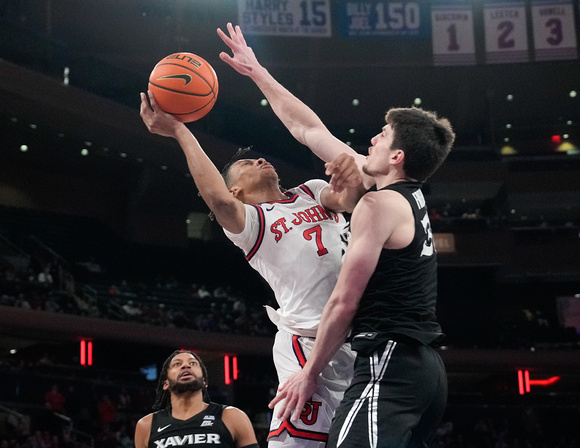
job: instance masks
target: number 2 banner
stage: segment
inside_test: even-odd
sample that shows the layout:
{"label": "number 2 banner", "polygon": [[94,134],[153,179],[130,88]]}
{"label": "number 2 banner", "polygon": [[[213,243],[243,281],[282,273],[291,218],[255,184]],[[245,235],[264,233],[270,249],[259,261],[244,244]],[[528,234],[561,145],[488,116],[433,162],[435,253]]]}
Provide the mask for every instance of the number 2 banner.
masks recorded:
{"label": "number 2 banner", "polygon": [[524,1],[507,1],[491,1],[485,4],[483,9],[485,33],[486,62],[490,63],[529,62],[529,57],[526,15],[525,5]]}
{"label": "number 2 banner", "polygon": [[476,61],[473,21],[473,12],[471,3],[466,2],[447,4],[438,4],[433,4],[431,9],[432,21],[432,31],[433,61],[434,65],[475,65]]}
{"label": "number 2 banner", "polygon": [[532,4],[532,16],[534,43],[534,52],[536,61],[557,60],[576,59],[578,54],[575,28],[574,21],[574,11],[572,3],[567,1],[534,0]]}
{"label": "number 2 banner", "polygon": [[238,0],[238,13],[239,23],[245,35],[307,36],[314,37],[331,37],[331,19],[330,0]]}

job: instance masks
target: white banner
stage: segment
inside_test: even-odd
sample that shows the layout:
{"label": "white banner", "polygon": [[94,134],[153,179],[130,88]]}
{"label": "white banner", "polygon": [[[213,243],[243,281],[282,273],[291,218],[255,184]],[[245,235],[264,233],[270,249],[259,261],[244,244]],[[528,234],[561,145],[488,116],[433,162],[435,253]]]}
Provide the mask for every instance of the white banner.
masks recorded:
{"label": "white banner", "polygon": [[473,21],[473,12],[471,4],[461,5],[454,4],[442,5],[437,5],[433,4],[431,12],[433,56],[434,65],[475,65],[476,61],[475,52]]}
{"label": "white banner", "polygon": [[238,13],[239,23],[245,35],[307,36],[314,37],[331,37],[331,17],[330,0],[238,0]]}
{"label": "white banner", "polygon": [[578,55],[577,48],[577,44],[574,21],[574,11],[572,3],[568,1],[553,1],[545,0],[539,1],[537,0],[532,3],[532,15],[535,59],[539,61],[548,60],[555,60],[576,59]]}
{"label": "white banner", "polygon": [[510,2],[497,2],[484,5],[484,20],[486,52],[486,59],[487,63],[521,62],[528,62],[529,58],[526,13],[524,1],[512,1]]}

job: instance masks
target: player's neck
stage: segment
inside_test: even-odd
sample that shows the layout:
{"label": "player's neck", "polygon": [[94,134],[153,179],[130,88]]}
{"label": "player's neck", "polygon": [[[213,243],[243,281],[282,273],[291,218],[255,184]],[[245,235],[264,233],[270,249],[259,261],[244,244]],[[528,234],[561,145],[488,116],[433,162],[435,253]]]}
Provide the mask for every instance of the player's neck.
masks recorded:
{"label": "player's neck", "polygon": [[269,202],[278,201],[286,199],[286,197],[282,191],[277,187],[269,187],[265,188],[257,189],[253,191],[245,193],[241,199],[243,203],[250,204],[256,204],[265,202]]}
{"label": "player's neck", "polygon": [[172,417],[181,420],[186,420],[202,412],[207,406],[207,404],[203,402],[203,397],[200,390],[194,393],[186,393],[178,395],[171,395],[171,413]]}
{"label": "player's neck", "polygon": [[382,175],[378,175],[374,176],[377,188],[380,189],[385,187],[399,182],[408,181],[415,181],[414,179],[410,179],[403,171],[397,170],[391,170],[388,174]]}

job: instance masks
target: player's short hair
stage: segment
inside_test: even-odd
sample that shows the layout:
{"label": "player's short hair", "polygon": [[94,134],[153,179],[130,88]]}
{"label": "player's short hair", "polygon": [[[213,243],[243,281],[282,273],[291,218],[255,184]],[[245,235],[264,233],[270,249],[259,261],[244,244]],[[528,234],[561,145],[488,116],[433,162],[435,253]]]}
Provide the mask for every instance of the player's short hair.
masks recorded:
{"label": "player's short hair", "polygon": [[438,117],[436,113],[415,107],[411,108],[394,108],[389,110],[385,116],[385,121],[393,128],[394,136],[391,148],[400,149],[405,152],[404,169],[406,176],[422,182],[429,178],[445,160],[451,149],[455,138],[455,134],[450,123],[446,118]]}
{"label": "player's short hair", "polygon": [[231,174],[231,168],[237,161],[241,160],[241,156],[248,152],[253,147],[249,146],[244,148],[239,148],[232,158],[224,167],[221,172],[221,174],[226,184],[226,186],[229,190],[232,187],[235,180]]}

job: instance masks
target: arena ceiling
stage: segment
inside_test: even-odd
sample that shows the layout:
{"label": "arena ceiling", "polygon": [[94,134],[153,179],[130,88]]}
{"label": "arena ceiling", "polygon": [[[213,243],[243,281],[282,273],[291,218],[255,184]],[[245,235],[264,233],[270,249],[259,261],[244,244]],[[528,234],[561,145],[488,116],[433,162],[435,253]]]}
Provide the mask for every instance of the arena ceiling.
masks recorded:
{"label": "arena ceiling", "polygon": [[[215,31],[229,22],[239,23],[239,2],[235,0],[180,0],[170,1],[146,0],[77,2],[69,0],[53,0],[46,3],[4,2],[0,14],[0,57],[6,62],[47,77],[42,81],[30,80],[32,87],[19,92],[18,79],[5,74],[0,87],[6,106],[2,112],[3,125],[14,131],[18,125],[44,127],[48,133],[71,136],[74,148],[88,140],[96,148],[128,153],[135,159],[146,159],[159,166],[171,166],[186,171],[183,160],[156,149],[167,144],[161,139],[150,139],[138,118],[139,92],[146,89],[148,76],[153,66],[163,57],[174,52],[185,51],[201,55],[215,68],[220,84],[218,99],[213,111],[200,121],[189,125],[193,131],[210,139],[208,152],[217,146],[218,163],[227,159],[236,147],[252,146],[257,154],[283,161],[299,169],[314,170],[321,168],[304,147],[295,142],[268,107],[261,105],[262,96],[251,80],[238,74],[219,59],[219,52],[227,50]],[[334,18],[330,37],[247,35],[247,40],[260,60],[281,83],[312,107],[337,137],[352,144],[358,151],[365,152],[370,139],[382,125],[385,111],[391,107],[409,107],[420,97],[422,107],[437,111],[451,120],[457,132],[457,149],[490,148],[495,153],[509,141],[521,154],[552,153],[556,151],[550,137],[566,133],[572,139],[579,137],[580,107],[568,92],[580,90],[580,64],[577,59],[555,62],[486,64],[480,23],[476,23],[477,65],[453,67],[433,66],[430,39],[364,38],[346,38],[340,34],[340,23]],[[474,18],[480,17],[483,1],[474,0]],[[50,104],[62,105],[63,114],[51,113]],[[54,86],[38,93],[40,83],[49,84],[50,79]],[[89,101],[87,93],[98,98]],[[214,138],[223,143],[214,145]]]}

